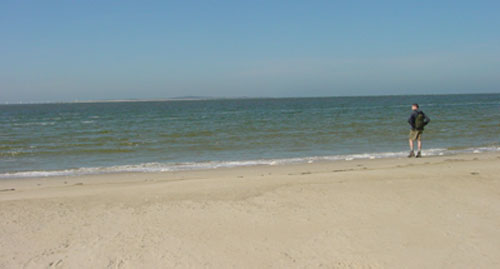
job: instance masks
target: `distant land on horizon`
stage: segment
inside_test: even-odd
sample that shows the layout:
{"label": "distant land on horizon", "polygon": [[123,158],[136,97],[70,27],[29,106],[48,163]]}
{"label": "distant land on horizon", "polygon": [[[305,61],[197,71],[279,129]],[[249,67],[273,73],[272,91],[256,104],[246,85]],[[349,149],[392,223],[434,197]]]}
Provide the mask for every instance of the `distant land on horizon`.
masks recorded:
{"label": "distant land on horizon", "polygon": [[180,96],[164,98],[148,98],[142,99],[138,98],[122,99],[107,99],[85,100],[59,101],[44,101],[22,102],[6,102],[0,103],[0,105],[32,104],[59,104],[82,103],[108,103],[131,102],[151,102],[174,101],[190,101],[213,100],[225,100],[248,99],[286,99],[309,98],[345,98],[368,97],[377,97],[400,96],[435,96],[458,95],[492,95],[500,94],[500,92],[483,92],[479,93],[452,93],[446,94],[442,93],[430,94],[401,94],[359,95],[317,96],[306,96],[284,97],[277,96],[273,97],[257,96],[253,97],[247,96],[229,96],[225,97],[211,96]]}

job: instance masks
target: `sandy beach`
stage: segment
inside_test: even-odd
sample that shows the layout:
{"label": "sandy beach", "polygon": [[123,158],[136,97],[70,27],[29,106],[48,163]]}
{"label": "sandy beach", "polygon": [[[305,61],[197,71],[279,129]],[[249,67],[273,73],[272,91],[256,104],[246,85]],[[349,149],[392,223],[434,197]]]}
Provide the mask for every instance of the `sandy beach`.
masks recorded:
{"label": "sandy beach", "polygon": [[261,166],[164,173],[110,174],[104,175],[0,180],[0,268],[378,268],[500,268],[500,153],[483,153],[415,159],[384,159],[343,161],[277,166]]}

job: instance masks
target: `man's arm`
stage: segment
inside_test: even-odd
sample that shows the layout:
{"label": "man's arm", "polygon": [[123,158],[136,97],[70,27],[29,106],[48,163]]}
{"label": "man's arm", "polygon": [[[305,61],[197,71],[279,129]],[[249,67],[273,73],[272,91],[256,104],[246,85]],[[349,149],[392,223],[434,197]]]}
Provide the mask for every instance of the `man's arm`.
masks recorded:
{"label": "man's arm", "polygon": [[427,125],[431,120],[424,112],[424,125]]}
{"label": "man's arm", "polygon": [[413,112],[408,119],[408,122],[410,126],[414,129],[415,129],[415,117]]}

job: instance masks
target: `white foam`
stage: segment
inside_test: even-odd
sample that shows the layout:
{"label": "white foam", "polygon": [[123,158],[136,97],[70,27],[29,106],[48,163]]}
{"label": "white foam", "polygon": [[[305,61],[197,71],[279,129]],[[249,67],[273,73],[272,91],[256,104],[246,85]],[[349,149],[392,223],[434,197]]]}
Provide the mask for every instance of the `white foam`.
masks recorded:
{"label": "white foam", "polygon": [[33,122],[19,123],[15,123],[12,125],[17,126],[42,126],[51,125],[55,125],[56,123],[55,121],[51,121],[49,122]]}
{"label": "white foam", "polygon": [[[26,171],[12,172],[0,174],[0,179],[4,178],[27,178],[57,176],[71,176],[113,173],[136,172],[161,172],[176,171],[197,170],[223,168],[263,165],[273,165],[303,163],[312,163],[318,161],[349,161],[357,159],[371,159],[394,158],[406,157],[407,153],[405,150],[400,152],[367,153],[344,155],[316,156],[301,158],[273,159],[248,160],[238,161],[221,161],[199,162],[167,163],[159,163],[155,162],[129,165],[123,165],[104,167],[95,167],[71,169],[59,170],[37,171]],[[471,148],[459,150],[450,150],[439,148],[425,150],[423,156],[437,156],[465,153],[470,153],[491,152],[500,151],[500,146],[487,147]]]}

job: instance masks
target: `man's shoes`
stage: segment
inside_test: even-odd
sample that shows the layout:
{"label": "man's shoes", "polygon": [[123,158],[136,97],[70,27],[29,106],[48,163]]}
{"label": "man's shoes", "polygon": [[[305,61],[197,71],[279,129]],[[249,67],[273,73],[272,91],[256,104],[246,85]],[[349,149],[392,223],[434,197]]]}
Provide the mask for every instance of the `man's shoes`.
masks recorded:
{"label": "man's shoes", "polygon": [[407,156],[408,158],[415,157],[414,151],[410,151],[409,155]]}
{"label": "man's shoes", "polygon": [[423,157],[421,155],[421,153],[419,150],[417,154],[416,157],[417,158]]}

